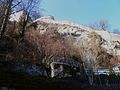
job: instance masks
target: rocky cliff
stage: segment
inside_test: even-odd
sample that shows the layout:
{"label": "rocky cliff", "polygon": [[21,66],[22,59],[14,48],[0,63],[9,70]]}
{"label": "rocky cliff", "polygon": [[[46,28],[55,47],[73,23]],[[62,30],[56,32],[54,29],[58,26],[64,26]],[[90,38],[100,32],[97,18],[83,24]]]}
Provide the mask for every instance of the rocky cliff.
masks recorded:
{"label": "rocky cliff", "polygon": [[109,54],[111,54],[120,55],[120,35],[115,34],[108,31],[101,31],[95,30],[83,25],[77,24],[67,21],[56,21],[55,22],[54,17],[48,16],[44,16],[46,17],[42,17],[34,21],[33,22],[31,25],[37,28],[38,31],[39,29],[40,33],[43,33],[48,30],[55,30],[59,32],[61,34],[67,37],[72,37],[70,38],[74,39],[74,44],[79,46],[80,44],[85,45],[86,43],[84,42],[88,41],[86,42],[91,42],[91,39],[93,42],[93,37],[95,38],[95,42],[99,42],[99,43],[101,46],[102,47],[106,49]]}

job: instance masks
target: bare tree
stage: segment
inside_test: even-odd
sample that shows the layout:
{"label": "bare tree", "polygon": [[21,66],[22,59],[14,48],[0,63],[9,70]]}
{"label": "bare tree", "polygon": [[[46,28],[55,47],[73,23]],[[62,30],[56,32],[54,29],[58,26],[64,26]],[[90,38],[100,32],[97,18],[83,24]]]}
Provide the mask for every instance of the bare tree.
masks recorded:
{"label": "bare tree", "polygon": [[70,48],[68,43],[66,39],[61,36],[57,31],[54,31],[50,30],[44,33],[45,34],[40,34],[39,31],[33,31],[33,30],[27,33],[25,34],[27,34],[26,37],[30,43],[31,42],[33,45],[34,43],[35,48],[36,46],[39,53],[39,57],[42,59],[40,59],[45,66],[49,68],[55,67],[50,65],[55,65],[50,63],[55,62],[64,62],[68,63],[70,59],[72,50]]}
{"label": "bare tree", "polygon": [[28,23],[33,16],[35,17],[36,16],[32,13],[35,11],[40,11],[40,9],[36,6],[39,6],[40,2],[39,4],[40,0],[1,0],[0,3],[1,4],[3,5],[0,5],[0,9],[1,11],[4,10],[3,13],[2,15],[1,13],[2,18],[1,27],[0,29],[1,33],[0,32],[1,37],[5,34],[8,21],[9,21],[9,17],[13,10],[13,12],[15,12],[21,10],[23,10],[24,14],[21,19],[21,35],[19,36],[23,37],[26,29],[26,27]]}
{"label": "bare tree", "polygon": [[[1,0],[0,5],[1,3],[1,7],[2,15],[1,13],[2,16],[1,17],[2,19],[0,31],[1,31],[0,34],[1,39],[2,37],[6,31],[6,29],[9,19],[9,17],[13,8],[17,6],[21,1],[13,0]],[[14,5],[13,3],[14,1]]]}
{"label": "bare tree", "polygon": [[[33,18],[36,18],[37,15],[38,17],[38,13],[37,12],[40,12],[39,3],[40,5],[40,0],[22,0],[20,4],[15,8],[18,10],[23,10],[24,14],[21,19],[21,23],[20,21],[21,25],[21,35],[19,36],[23,37],[24,37],[24,36],[28,22],[31,21],[32,21]],[[36,16],[35,16],[36,12],[37,14]],[[41,15],[39,15],[39,16],[40,16]]]}
{"label": "bare tree", "polygon": [[13,0],[6,0],[5,3],[6,4],[5,11],[2,24],[1,26],[1,30],[0,31],[1,31],[0,36],[1,34],[1,38],[3,36],[6,29],[6,28],[9,18],[10,13]]}
{"label": "bare tree", "polygon": [[3,21],[3,17],[5,12],[5,3],[1,1],[0,2],[0,28],[1,26]]}
{"label": "bare tree", "polygon": [[83,62],[83,67],[85,71],[85,74],[88,76],[89,82],[92,86],[93,82],[93,78],[94,72],[99,65],[98,66],[98,61],[97,60],[98,56],[102,53],[102,49],[101,46],[102,40],[101,36],[94,32],[90,32],[88,35],[89,40],[86,40],[82,41],[81,39],[81,44],[77,47],[76,51],[78,52],[79,57],[81,57],[81,59]]}
{"label": "bare tree", "polygon": [[37,11],[33,11],[32,10],[31,15],[32,20],[35,20],[41,17],[42,15],[42,13],[41,12],[36,10]]}
{"label": "bare tree", "polygon": [[93,29],[100,30],[104,30],[104,31],[108,30],[109,26],[108,21],[106,20],[101,20],[96,22],[95,22],[89,25],[89,27],[91,27]]}

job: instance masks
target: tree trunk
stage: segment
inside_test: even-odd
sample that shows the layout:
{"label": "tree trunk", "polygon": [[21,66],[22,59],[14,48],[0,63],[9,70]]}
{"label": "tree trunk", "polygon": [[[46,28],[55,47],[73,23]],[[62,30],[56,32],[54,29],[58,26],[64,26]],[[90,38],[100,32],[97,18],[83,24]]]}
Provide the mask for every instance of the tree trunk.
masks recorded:
{"label": "tree trunk", "polygon": [[23,23],[22,27],[22,31],[20,37],[20,38],[24,39],[26,28],[27,25],[29,20],[29,16],[30,12],[26,12],[26,11],[25,9],[25,14],[23,15],[24,17],[23,18],[23,22],[21,23]]}
{"label": "tree trunk", "polygon": [[5,11],[5,16],[3,20],[3,22],[1,28],[1,34],[0,32],[1,36],[0,37],[2,38],[6,30],[6,28],[9,18],[10,13],[13,0],[9,0],[7,3],[7,7]]}

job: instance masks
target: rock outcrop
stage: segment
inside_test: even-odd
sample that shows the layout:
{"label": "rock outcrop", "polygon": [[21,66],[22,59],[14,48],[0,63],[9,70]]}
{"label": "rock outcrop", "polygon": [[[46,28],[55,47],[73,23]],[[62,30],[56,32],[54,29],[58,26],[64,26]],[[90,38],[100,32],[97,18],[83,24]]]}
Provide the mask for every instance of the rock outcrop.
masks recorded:
{"label": "rock outcrop", "polygon": [[[111,54],[120,55],[120,35],[115,34],[108,31],[101,31],[95,30],[83,25],[77,24],[67,21],[56,21],[55,22],[54,17],[50,16],[44,16],[46,17],[42,17],[34,21],[31,25],[36,24],[37,30],[39,30],[41,34],[42,33],[43,33],[48,30],[53,30],[53,29],[57,31],[61,34],[68,37],[69,36],[71,36],[74,40],[75,45],[80,45],[82,41],[82,44],[86,42],[84,41],[90,41],[91,39],[91,37],[89,37],[90,34],[94,32],[97,35],[101,37],[101,41],[97,40],[100,42],[101,42],[101,46],[106,49],[109,54]],[[98,39],[97,36],[96,38]]]}

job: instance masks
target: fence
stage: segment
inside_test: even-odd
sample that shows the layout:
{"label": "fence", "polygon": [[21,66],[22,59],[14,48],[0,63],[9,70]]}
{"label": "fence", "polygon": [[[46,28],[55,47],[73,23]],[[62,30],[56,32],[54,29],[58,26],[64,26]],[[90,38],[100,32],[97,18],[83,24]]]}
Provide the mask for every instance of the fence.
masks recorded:
{"label": "fence", "polygon": [[[100,75],[93,75],[93,81],[92,85],[96,87],[109,88],[111,89],[109,90],[120,90],[120,75],[114,75],[116,74],[108,75],[102,74]],[[88,77],[89,77],[89,76],[88,75]]]}

